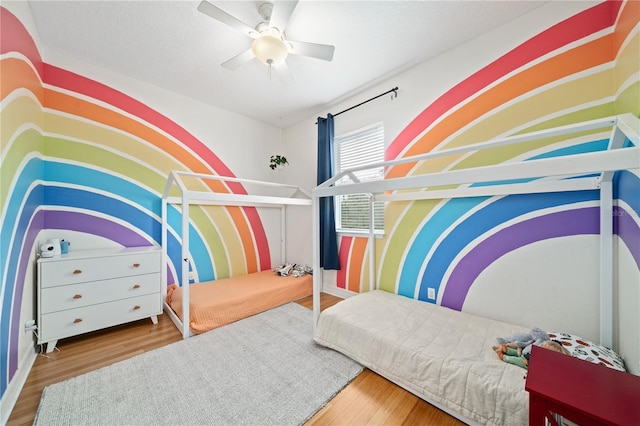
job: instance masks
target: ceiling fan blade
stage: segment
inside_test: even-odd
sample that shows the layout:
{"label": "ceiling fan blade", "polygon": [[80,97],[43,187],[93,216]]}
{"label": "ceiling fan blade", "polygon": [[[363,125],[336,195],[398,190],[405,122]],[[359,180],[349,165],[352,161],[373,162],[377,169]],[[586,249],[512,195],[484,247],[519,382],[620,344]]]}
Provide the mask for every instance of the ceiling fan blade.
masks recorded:
{"label": "ceiling fan blade", "polygon": [[283,85],[288,86],[292,85],[295,81],[285,61],[281,63],[274,66],[278,78]]}
{"label": "ceiling fan blade", "polygon": [[251,49],[249,49],[228,60],[220,65],[232,71],[237,69],[237,68],[253,59],[255,57]]}
{"label": "ceiling fan blade", "polygon": [[303,56],[311,57],[327,61],[332,61],[335,47],[331,45],[317,44],[315,43],[303,42],[287,40],[287,41],[292,47],[290,53],[298,55]]}
{"label": "ceiling fan blade", "polygon": [[293,12],[297,5],[298,0],[294,1],[284,1],[274,2],[273,8],[271,13],[271,17],[269,23],[269,27],[276,27],[282,34]]}
{"label": "ceiling fan blade", "polygon": [[236,18],[205,0],[202,0],[197,9],[204,14],[237,30],[252,38],[256,38],[259,34],[252,28]]}

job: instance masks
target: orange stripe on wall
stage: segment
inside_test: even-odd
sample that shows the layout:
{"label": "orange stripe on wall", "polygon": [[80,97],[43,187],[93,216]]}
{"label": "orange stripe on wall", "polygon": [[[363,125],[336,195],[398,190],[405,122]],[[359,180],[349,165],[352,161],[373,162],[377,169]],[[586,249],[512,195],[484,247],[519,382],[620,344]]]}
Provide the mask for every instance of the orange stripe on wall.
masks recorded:
{"label": "orange stripe on wall", "polygon": [[21,59],[13,58],[3,58],[0,63],[0,99],[4,100],[9,94],[18,89],[28,89],[39,101],[42,106],[43,102],[42,86],[39,77],[29,65]]}
{"label": "orange stripe on wall", "polygon": [[354,238],[354,242],[351,249],[349,269],[348,290],[360,293],[360,286],[362,275],[362,267],[365,256],[368,240],[367,238]]}
{"label": "orange stripe on wall", "polygon": [[620,49],[622,44],[638,23],[640,19],[640,1],[629,1],[625,2],[615,29],[614,46],[614,53],[617,53]]}
{"label": "orange stripe on wall", "polygon": [[[157,147],[183,164],[190,170],[199,173],[209,173],[208,169],[188,151],[178,144],[142,123],[118,112],[51,89],[45,89],[45,107],[87,119],[120,130],[137,137]],[[214,189],[219,192],[228,192],[220,182],[212,182]]]}
{"label": "orange stripe on wall", "polygon": [[[570,75],[611,61],[614,56],[611,48],[613,35],[611,34],[582,45],[547,60],[515,75],[483,93],[445,118],[414,143],[403,156],[417,155],[429,152],[436,146],[457,130],[490,111],[509,101],[530,91]],[[386,178],[391,178],[405,176],[410,172],[415,163],[409,163],[391,168],[388,172]]]}

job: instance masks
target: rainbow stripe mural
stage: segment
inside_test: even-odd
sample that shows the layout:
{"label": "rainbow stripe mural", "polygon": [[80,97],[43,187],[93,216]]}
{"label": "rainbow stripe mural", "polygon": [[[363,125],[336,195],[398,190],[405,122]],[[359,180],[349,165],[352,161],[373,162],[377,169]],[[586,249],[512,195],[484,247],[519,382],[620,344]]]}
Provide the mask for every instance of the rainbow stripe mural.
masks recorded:
{"label": "rainbow stripe mural", "polygon": [[[68,230],[98,236],[127,247],[160,244],[160,196],[170,169],[233,176],[230,170],[213,151],[179,125],[143,103],[90,78],[44,63],[33,40],[17,17],[0,6],[0,282],[0,398],[18,369],[18,341],[21,335],[20,312],[27,277],[39,232],[44,229]],[[640,41],[639,30],[640,2],[607,1],[552,27],[529,40],[449,89],[402,130],[385,152],[389,160],[512,134],[626,112],[640,115]],[[479,273],[502,255],[539,240],[599,233],[596,194],[587,193],[546,196],[516,196],[393,203],[385,210],[386,236],[376,243],[377,274],[386,290],[426,300],[426,287],[437,288],[437,303],[460,308]],[[193,207],[190,228],[192,270],[201,281],[262,270],[270,267],[270,254],[265,231],[255,208]],[[562,154],[569,150],[591,151],[603,148],[606,132],[576,135],[568,140],[549,139],[514,150],[497,149],[470,156],[396,167],[388,171],[389,178]],[[640,267],[640,179],[636,171],[617,174],[615,184],[615,231]],[[366,290],[369,266],[366,240],[343,237],[340,249],[341,265],[346,265],[337,277],[339,286],[356,292]],[[169,211],[169,283],[180,271],[179,211]],[[244,193],[242,185],[209,184],[218,191]]]}
{"label": "rainbow stripe mural", "polygon": [[[159,245],[161,238],[161,197],[169,170],[181,170],[229,176],[234,176],[227,166],[208,148],[184,129],[158,112],[122,93],[93,80],[43,62],[31,37],[18,19],[1,7],[1,63],[2,110],[0,210],[0,268],[2,283],[0,342],[0,394],[3,394],[17,367],[17,347],[21,329],[19,322],[26,271],[33,266],[28,260],[35,249],[38,233],[43,229],[55,229],[80,232],[105,238],[126,247]],[[270,252],[264,228],[254,208],[194,207],[191,211],[190,233],[192,268],[197,278],[202,281],[271,268]],[[180,242],[176,236],[181,224],[181,213],[170,208],[168,248],[170,263],[168,274],[170,283],[181,273]],[[242,185],[210,182],[209,187],[220,192],[246,193]],[[196,182],[197,189],[206,189],[205,184]]]}
{"label": "rainbow stripe mural", "polygon": [[[640,40],[639,29],[640,3],[609,1],[597,5],[550,28],[512,50],[447,91],[426,108],[397,136],[386,151],[386,159],[401,158],[516,134],[627,112],[640,116]],[[525,245],[552,238],[599,233],[598,194],[593,192],[546,195],[521,195],[444,200],[430,200],[388,204],[385,211],[386,237],[376,241],[376,272],[381,289],[462,310],[467,293],[480,273],[500,257]],[[396,166],[386,172],[389,178],[538,158],[605,149],[608,130],[574,136],[567,140],[549,139],[508,148],[496,148],[465,157],[446,158],[419,164],[411,163]],[[639,207],[640,179],[636,171],[617,174],[615,194],[617,203],[615,231],[630,251],[640,270],[640,211]],[[367,244],[363,238],[343,237],[340,244],[340,263],[347,266],[337,276],[338,287],[358,292],[368,289],[369,271]],[[427,287],[436,289],[437,300],[427,299]]]}

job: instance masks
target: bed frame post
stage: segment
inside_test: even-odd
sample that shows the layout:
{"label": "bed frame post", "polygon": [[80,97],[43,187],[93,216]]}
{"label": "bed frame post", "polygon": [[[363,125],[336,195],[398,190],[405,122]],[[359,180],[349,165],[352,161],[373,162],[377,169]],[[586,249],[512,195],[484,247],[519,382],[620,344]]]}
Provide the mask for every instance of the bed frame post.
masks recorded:
{"label": "bed frame post", "polygon": [[281,216],[280,214],[281,222],[281,264],[285,265],[287,259],[286,246],[286,208],[284,205],[280,207]]}
{"label": "bed frame post", "polygon": [[161,290],[162,300],[166,300],[167,290],[167,267],[168,263],[167,250],[167,233],[168,229],[167,222],[167,200],[163,197],[161,200],[161,239],[160,241],[162,253],[161,268]]}
{"label": "bed frame post", "polygon": [[315,333],[320,313],[320,294],[322,282],[322,274],[319,263],[319,234],[318,236],[319,228],[319,198],[314,195],[312,199],[312,240],[313,246],[312,250],[313,262],[313,295],[312,299],[313,303],[313,332]]}
{"label": "bed frame post", "polygon": [[601,182],[600,195],[600,343],[604,346],[612,348],[613,322],[613,216],[612,183],[610,180]]}
{"label": "bed frame post", "polygon": [[181,250],[182,268],[181,280],[182,292],[182,311],[183,315],[182,322],[182,331],[183,339],[186,339],[190,337],[190,331],[189,326],[190,322],[189,313],[189,286],[190,288],[189,276],[189,198],[186,192],[182,195],[182,228],[181,232],[182,244]]}
{"label": "bed frame post", "polygon": [[369,212],[369,234],[368,238],[369,250],[369,273],[370,277],[369,282],[369,291],[373,291],[376,287],[375,266],[375,222],[374,201],[374,197],[372,194],[368,194]]}
{"label": "bed frame post", "polygon": [[[614,261],[613,227],[614,215],[613,184],[614,172],[605,172],[601,174],[600,193],[600,344],[610,348],[614,348],[613,336],[614,332]],[[625,135],[618,126],[618,119],[611,131],[608,150],[612,150],[622,148],[626,139]]]}

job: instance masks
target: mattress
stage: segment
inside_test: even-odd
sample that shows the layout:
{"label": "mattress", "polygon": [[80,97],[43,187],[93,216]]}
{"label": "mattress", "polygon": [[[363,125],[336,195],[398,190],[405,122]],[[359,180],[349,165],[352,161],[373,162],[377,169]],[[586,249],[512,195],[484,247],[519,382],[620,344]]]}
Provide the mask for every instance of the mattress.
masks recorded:
{"label": "mattress", "polygon": [[492,348],[496,343],[496,337],[510,335],[515,332],[528,332],[527,328],[472,315],[375,289],[340,302],[321,313],[314,338],[318,344],[335,349],[429,402],[462,419],[489,425],[528,425],[528,395],[524,389],[526,370],[499,360]]}
{"label": "mattress", "polygon": [[[305,275],[300,277],[286,276],[278,276],[275,272],[268,270],[241,276],[194,284],[189,286],[189,326],[192,333],[198,334],[230,323],[304,297],[312,295],[312,275]],[[182,288],[175,285],[169,285],[166,302],[182,321]]]}

